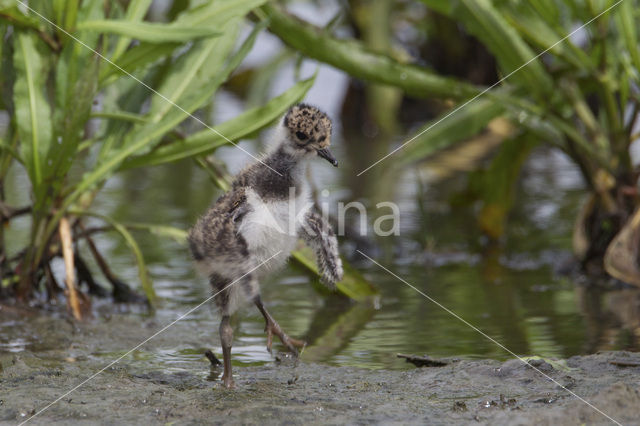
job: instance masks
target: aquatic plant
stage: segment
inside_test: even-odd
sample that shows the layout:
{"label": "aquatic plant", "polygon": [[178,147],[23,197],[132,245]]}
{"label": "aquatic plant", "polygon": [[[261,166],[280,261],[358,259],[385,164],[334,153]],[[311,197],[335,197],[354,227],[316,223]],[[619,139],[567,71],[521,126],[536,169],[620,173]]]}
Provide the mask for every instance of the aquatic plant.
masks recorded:
{"label": "aquatic plant", "polygon": [[[245,16],[265,0],[234,0],[175,2],[162,23],[145,20],[152,0],[105,2],[101,0],[28,2],[0,0],[1,67],[0,82],[0,107],[8,117],[8,126],[0,140],[0,184],[11,167],[23,167],[30,181],[30,205],[17,207],[7,205],[1,190],[0,213],[5,224],[19,216],[30,216],[30,236],[28,244],[9,258],[4,234],[0,240],[0,271],[2,279],[1,292],[26,300],[42,289],[51,300],[62,290],[51,270],[51,261],[61,256],[65,261],[67,299],[76,318],[81,318],[90,301],[78,288],[80,283],[87,283],[90,292],[100,292],[81,253],[74,247],[78,241],[85,240],[99,267],[113,286],[115,298],[131,300],[135,295],[112,271],[92,240],[96,232],[117,231],[132,250],[138,265],[140,281],[148,301],[155,297],[142,253],[130,229],[144,229],[183,239],[183,231],[160,225],[120,223],[112,218],[90,210],[94,197],[112,176],[124,170],[146,167],[188,158],[201,162],[217,148],[252,134],[275,121],[293,104],[301,100],[313,83],[315,77],[300,81],[282,94],[250,109],[230,120],[213,126],[207,118],[192,118],[213,101],[217,91],[249,52],[263,24],[254,24],[251,33],[238,43]],[[105,226],[89,228],[85,225],[87,217],[103,221]],[[191,116],[190,126],[183,126]]]}
{"label": "aquatic plant", "polygon": [[407,55],[391,55],[373,51],[357,40],[338,38],[299,19],[270,4],[261,7],[269,17],[269,29],[288,45],[305,55],[336,67],[359,79],[397,87],[410,97],[435,98],[449,102],[451,106],[406,139],[408,143],[384,161],[396,168],[422,160],[437,152],[480,134],[496,119],[507,119],[513,129],[502,137],[513,141],[502,146],[493,166],[496,172],[488,174],[482,194],[485,203],[478,220],[488,235],[497,240],[501,235],[519,167],[535,143],[545,143],[562,150],[577,164],[589,191],[589,202],[579,216],[574,239],[575,250],[585,264],[602,268],[615,277],[640,285],[640,269],[637,265],[637,253],[640,246],[640,215],[637,211],[640,201],[637,188],[638,170],[632,163],[629,148],[637,136],[634,131],[640,109],[638,93],[640,54],[638,47],[638,1],[558,1],[422,0],[428,13],[445,17],[476,38],[495,59],[498,74],[505,78],[488,87],[450,76],[441,75],[426,65],[412,64]]}

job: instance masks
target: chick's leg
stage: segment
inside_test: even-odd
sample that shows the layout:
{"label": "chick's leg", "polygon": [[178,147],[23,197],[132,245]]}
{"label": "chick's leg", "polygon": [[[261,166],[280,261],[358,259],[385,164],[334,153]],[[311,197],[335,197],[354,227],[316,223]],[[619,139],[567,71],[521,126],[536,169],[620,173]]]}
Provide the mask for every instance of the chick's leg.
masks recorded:
{"label": "chick's leg", "polygon": [[230,317],[225,314],[222,318],[219,329],[223,354],[223,360],[224,370],[222,378],[223,383],[226,388],[230,388],[234,387],[234,383],[232,375],[231,356],[231,351],[233,336],[233,329],[230,324]]}
{"label": "chick's leg", "polygon": [[267,334],[267,349],[271,354],[271,348],[273,339],[273,335],[276,335],[287,348],[296,356],[298,356],[298,348],[302,349],[306,346],[306,342],[301,340],[295,339],[290,337],[282,330],[278,324],[268,312],[265,308],[259,296],[253,298],[256,305],[265,319],[266,324],[265,327],[265,331]]}
{"label": "chick's leg", "polygon": [[234,385],[232,374],[231,357],[231,350],[233,338],[233,329],[230,323],[231,305],[230,301],[231,293],[229,286],[230,280],[216,273],[210,274],[210,283],[216,294],[215,300],[221,312],[222,317],[219,328],[219,332],[223,355],[223,364],[224,370],[222,378],[223,383],[226,388],[232,388]]}

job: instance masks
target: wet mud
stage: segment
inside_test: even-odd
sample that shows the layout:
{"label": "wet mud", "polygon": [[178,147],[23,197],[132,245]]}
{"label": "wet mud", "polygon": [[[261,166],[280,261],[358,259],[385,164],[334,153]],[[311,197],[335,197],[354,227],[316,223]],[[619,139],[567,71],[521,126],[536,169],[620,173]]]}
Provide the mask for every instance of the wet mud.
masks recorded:
{"label": "wet mud", "polygon": [[[303,360],[295,362],[282,354],[275,356],[273,362],[254,366],[238,365],[234,366],[235,390],[224,389],[219,382],[220,370],[211,366],[202,349],[195,349],[176,364],[154,356],[168,347],[189,347],[202,337],[177,326],[170,332],[162,333],[70,393],[66,393],[121,356],[146,337],[163,328],[151,318],[144,321],[125,315],[96,319],[84,324],[75,324],[62,317],[35,315],[14,332],[35,337],[21,350],[5,348],[0,353],[0,424],[16,424],[36,414],[29,424],[168,424],[270,424],[369,423],[400,424],[612,424],[605,414],[623,424],[638,424],[640,417],[640,354],[620,351],[573,357],[565,360],[529,359],[530,366],[517,359],[502,362],[491,360],[448,360],[445,366],[416,368],[404,371],[363,369],[310,363]],[[592,407],[558,385],[563,386],[590,403]],[[4,310],[2,320],[9,320],[12,314]],[[63,395],[61,399],[46,410],[42,409]]]}

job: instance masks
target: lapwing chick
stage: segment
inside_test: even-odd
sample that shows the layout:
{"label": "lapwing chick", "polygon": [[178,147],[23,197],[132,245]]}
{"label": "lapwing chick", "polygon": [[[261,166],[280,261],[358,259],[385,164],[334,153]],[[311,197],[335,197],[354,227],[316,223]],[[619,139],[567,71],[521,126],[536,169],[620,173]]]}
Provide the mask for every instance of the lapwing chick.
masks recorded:
{"label": "lapwing chick", "polygon": [[268,312],[261,300],[259,283],[267,273],[271,273],[284,265],[300,238],[314,250],[323,282],[332,289],[342,279],[343,270],[335,234],[325,219],[313,208],[310,186],[305,174],[308,162],[319,157],[337,167],[338,163],[330,151],[332,124],[328,116],[313,105],[299,104],[292,107],[284,116],[275,132],[275,139],[270,151],[259,161],[249,166],[236,176],[230,190],[218,199],[190,230],[188,239],[191,252],[199,270],[207,276],[214,292],[219,294],[214,298],[222,317],[219,330],[223,355],[224,372],[222,378],[225,388],[233,387],[231,356],[233,330],[230,324],[230,315],[234,313],[241,301],[246,300],[254,303],[266,320],[267,348],[270,353],[274,334],[295,356],[307,343],[288,336]]}

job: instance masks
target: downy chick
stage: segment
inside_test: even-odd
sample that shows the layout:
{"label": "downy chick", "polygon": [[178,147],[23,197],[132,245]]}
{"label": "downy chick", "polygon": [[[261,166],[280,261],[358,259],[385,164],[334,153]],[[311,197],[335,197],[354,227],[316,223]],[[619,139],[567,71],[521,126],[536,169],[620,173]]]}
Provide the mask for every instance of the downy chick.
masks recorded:
{"label": "downy chick", "polygon": [[332,126],[331,121],[327,115],[314,106],[298,103],[287,112],[276,130],[274,147],[264,158],[245,169],[236,176],[231,189],[214,203],[189,232],[189,246],[199,270],[207,276],[215,292],[221,292],[214,298],[223,316],[219,327],[224,363],[223,384],[232,388],[231,353],[233,330],[229,321],[241,298],[253,301],[266,320],[267,348],[271,352],[272,339],[275,334],[289,350],[297,355],[297,348],[302,348],[307,343],[288,337],[266,310],[260,298],[259,282],[262,277],[284,265],[300,237],[314,250],[324,282],[331,288],[342,279],[343,271],[335,235],[328,223],[313,207],[310,188],[305,176],[308,161],[320,157],[337,167],[338,163],[329,150]]}

